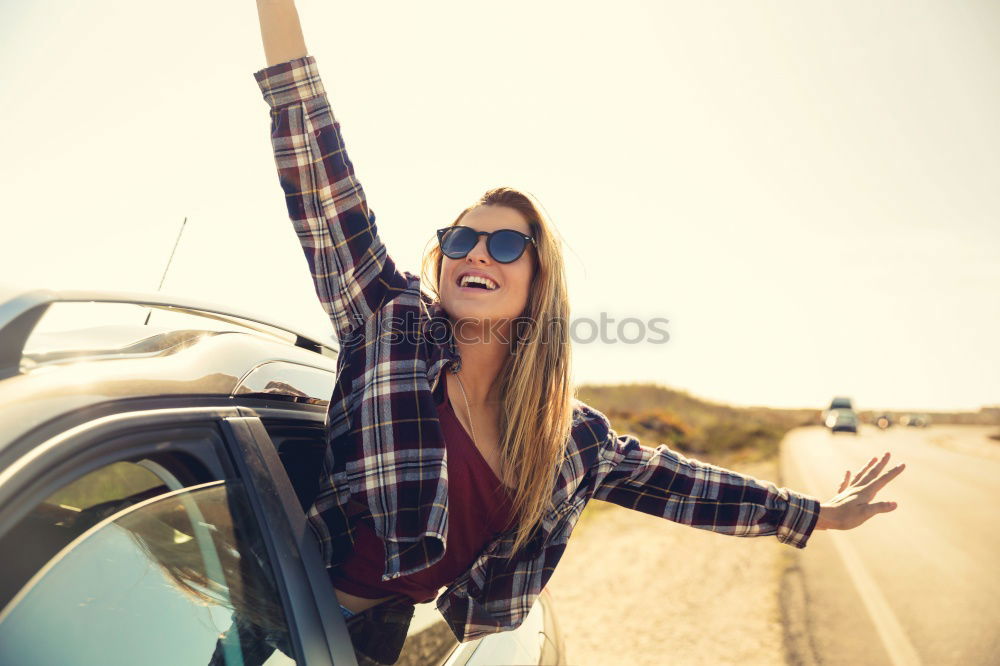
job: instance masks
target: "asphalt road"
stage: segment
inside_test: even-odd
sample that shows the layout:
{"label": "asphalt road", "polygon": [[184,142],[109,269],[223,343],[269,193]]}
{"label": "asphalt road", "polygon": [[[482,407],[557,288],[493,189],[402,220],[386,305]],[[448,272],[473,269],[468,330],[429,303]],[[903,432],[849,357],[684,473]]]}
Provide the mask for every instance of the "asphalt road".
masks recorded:
{"label": "asphalt road", "polygon": [[825,499],[834,495],[846,469],[859,470],[869,459],[889,451],[892,455],[889,467],[904,461],[907,469],[878,495],[879,500],[898,501],[897,511],[875,517],[851,532],[815,532],[806,548],[797,552],[790,598],[800,600],[792,612],[802,628],[802,638],[793,649],[793,664],[963,664],[1000,664],[1000,443],[986,437],[998,429],[973,426],[932,426],[926,429],[893,427],[884,432],[867,425],[858,436],[841,433],[834,435],[819,427],[793,430],[783,443],[782,464],[783,485]]}

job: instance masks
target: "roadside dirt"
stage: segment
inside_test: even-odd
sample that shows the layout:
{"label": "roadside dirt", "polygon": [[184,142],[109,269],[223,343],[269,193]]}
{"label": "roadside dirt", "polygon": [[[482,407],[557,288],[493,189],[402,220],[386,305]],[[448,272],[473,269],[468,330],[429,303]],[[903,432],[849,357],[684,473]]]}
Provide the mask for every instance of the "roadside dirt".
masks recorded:
{"label": "roadside dirt", "polygon": [[[1000,441],[990,438],[997,433],[997,426],[941,425],[934,425],[922,432],[928,441],[937,445],[963,454],[996,460],[1000,460]],[[906,430],[901,430],[901,434],[908,434]]]}
{"label": "roadside dirt", "polygon": [[[779,543],[774,537],[736,538],[699,530],[612,505],[595,512],[588,511],[574,531],[564,555],[547,587],[552,593],[571,666],[620,664],[661,665],[787,664],[780,598],[781,573],[789,561],[785,552],[794,548]],[[743,473],[780,484],[775,462],[733,467]]]}

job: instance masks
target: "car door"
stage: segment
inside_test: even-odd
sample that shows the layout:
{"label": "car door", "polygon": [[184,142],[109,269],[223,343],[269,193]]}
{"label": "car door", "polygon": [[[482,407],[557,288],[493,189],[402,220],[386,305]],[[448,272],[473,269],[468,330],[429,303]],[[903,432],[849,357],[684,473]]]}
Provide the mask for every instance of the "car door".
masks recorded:
{"label": "car door", "polygon": [[259,421],[231,407],[152,410],[111,415],[33,444],[26,453],[0,471],[0,548],[5,566],[0,574],[0,663],[21,664],[269,664],[331,664],[354,664],[353,652],[336,607],[314,596],[318,563],[293,492],[282,472],[276,482],[269,474],[281,466]]}

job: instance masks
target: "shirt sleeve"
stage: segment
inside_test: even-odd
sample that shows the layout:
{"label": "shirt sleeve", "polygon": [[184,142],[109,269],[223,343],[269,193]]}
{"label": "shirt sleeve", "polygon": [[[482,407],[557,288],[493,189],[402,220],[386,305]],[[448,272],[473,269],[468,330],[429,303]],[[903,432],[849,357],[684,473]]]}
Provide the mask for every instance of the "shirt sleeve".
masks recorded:
{"label": "shirt sleeve", "polygon": [[734,536],[776,536],[780,542],[803,549],[818,520],[820,504],[816,499],[736,472],[688,458],[663,445],[653,448],[642,446],[636,438],[610,431],[600,451],[594,497],[686,525]]}
{"label": "shirt sleeve", "polygon": [[346,151],[339,124],[332,111],[313,56],[305,56],[259,70],[254,76],[270,109],[272,146],[280,184],[284,192],[288,212],[305,255],[321,305],[331,318],[341,342],[387,301],[407,288],[407,278],[399,272],[378,235],[375,220]]}

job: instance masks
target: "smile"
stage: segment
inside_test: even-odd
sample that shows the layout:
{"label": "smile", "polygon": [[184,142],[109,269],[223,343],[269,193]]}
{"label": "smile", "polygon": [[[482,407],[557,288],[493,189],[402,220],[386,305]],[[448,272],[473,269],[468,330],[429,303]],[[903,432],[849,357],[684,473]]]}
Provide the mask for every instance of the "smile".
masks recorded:
{"label": "smile", "polygon": [[478,274],[467,273],[460,276],[457,281],[458,286],[464,288],[479,289],[489,291],[496,290],[499,286],[494,280],[486,276]]}

